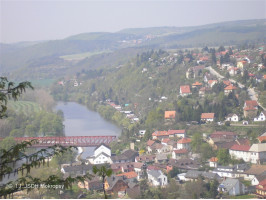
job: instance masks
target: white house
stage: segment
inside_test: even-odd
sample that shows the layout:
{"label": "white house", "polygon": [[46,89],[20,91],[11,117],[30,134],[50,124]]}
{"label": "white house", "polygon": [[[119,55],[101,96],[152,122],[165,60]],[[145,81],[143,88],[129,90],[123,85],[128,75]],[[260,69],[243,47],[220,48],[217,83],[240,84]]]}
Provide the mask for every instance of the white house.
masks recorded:
{"label": "white house", "polygon": [[148,181],[154,186],[166,186],[168,183],[167,178],[168,177],[164,175],[161,170],[149,170],[147,171],[148,177]]}
{"label": "white house", "polygon": [[259,164],[265,162],[266,162],[266,144],[264,143],[261,143],[257,144],[253,144],[250,148],[249,150],[250,154],[250,162],[255,164]]}
{"label": "white house", "polygon": [[209,159],[209,166],[212,167],[216,168],[218,163],[218,158],[217,157],[213,157]]}
{"label": "white house", "polygon": [[226,121],[230,121],[237,122],[239,121],[239,116],[236,114],[230,113],[232,114],[230,114],[226,117]]}
{"label": "white house", "polygon": [[240,194],[245,194],[245,185],[241,183],[238,179],[227,178],[226,180],[225,180],[219,185],[218,190],[219,191],[223,193],[227,193],[231,196],[242,195]]}
{"label": "white house", "polygon": [[106,145],[102,143],[103,144],[101,144],[97,147],[96,147],[94,151],[94,155],[90,157],[88,157],[89,162],[92,164],[96,164],[111,163],[110,156],[111,158],[111,151],[110,147],[109,147]]}
{"label": "white house", "polygon": [[177,149],[185,149],[190,150],[190,146],[191,140],[190,138],[183,138],[177,142]]}
{"label": "white house", "polygon": [[259,121],[257,122],[265,121],[266,119],[266,111],[262,111],[259,115],[258,117],[254,118],[254,121],[256,122]]}
{"label": "white house", "polygon": [[236,144],[234,145],[229,149],[229,153],[232,158],[238,159],[242,159],[246,162],[249,162],[250,160],[250,151],[249,153],[250,146],[248,145],[240,145]]}

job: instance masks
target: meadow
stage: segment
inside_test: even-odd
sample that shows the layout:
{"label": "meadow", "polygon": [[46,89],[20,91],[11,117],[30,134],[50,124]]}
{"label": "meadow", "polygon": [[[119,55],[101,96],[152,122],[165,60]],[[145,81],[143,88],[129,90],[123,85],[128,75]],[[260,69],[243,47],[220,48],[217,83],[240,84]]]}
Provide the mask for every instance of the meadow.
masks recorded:
{"label": "meadow", "polygon": [[29,115],[34,112],[38,112],[42,110],[42,109],[37,103],[29,101],[9,101],[8,104],[8,108],[9,108],[16,112],[17,113],[24,113],[25,115]]}

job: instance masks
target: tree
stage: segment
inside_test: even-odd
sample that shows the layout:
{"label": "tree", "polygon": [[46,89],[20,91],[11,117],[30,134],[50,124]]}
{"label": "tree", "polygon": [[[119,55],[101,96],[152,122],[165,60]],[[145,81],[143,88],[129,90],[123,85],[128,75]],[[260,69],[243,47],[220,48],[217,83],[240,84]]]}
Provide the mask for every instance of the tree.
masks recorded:
{"label": "tree", "polygon": [[219,149],[217,154],[218,162],[223,165],[227,165],[229,164],[231,159],[230,156],[229,151],[226,149]]}
{"label": "tree", "polygon": [[93,173],[101,177],[102,179],[103,188],[105,199],[107,199],[107,196],[105,188],[105,182],[104,184],[106,177],[110,177],[111,176],[113,172],[112,169],[108,169],[106,166],[102,166],[99,168],[96,167],[98,166],[93,166]]}
{"label": "tree", "polygon": [[[61,155],[66,152],[71,150],[77,147],[64,147],[56,145],[46,149],[42,149],[32,154],[28,155],[25,153],[29,147],[33,145],[37,141],[31,140],[33,141],[26,141],[15,145],[8,149],[0,149],[0,180],[3,180],[3,178],[10,177],[10,175],[13,175],[21,173],[21,177],[20,177],[14,181],[10,181],[1,185],[0,190],[0,197],[8,198],[16,192],[25,190],[29,191],[35,188],[25,187],[32,184],[39,187],[36,188],[40,188],[41,185],[62,185],[66,188],[71,188],[74,182],[84,182],[85,178],[91,179],[91,175],[87,174],[83,176],[78,176],[75,178],[70,177],[63,179],[55,175],[50,175],[47,179],[37,178],[33,178],[30,174],[31,169],[39,167],[46,164],[49,166],[49,158],[47,162],[47,158]],[[20,161],[23,164],[17,165]]]}
{"label": "tree", "polygon": [[19,83],[16,87],[14,82],[9,82],[7,78],[5,77],[0,77],[0,119],[4,117],[6,117],[7,103],[9,99],[17,100],[20,95],[24,92],[25,92],[26,88],[30,88],[33,89],[33,88],[30,82],[23,82]]}

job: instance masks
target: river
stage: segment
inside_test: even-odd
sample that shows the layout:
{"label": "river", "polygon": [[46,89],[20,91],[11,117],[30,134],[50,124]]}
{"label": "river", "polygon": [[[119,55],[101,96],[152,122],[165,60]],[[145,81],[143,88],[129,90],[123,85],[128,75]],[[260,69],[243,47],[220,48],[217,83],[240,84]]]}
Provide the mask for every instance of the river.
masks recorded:
{"label": "river", "polygon": [[[59,102],[56,107],[56,110],[60,110],[64,113],[64,117],[65,135],[68,136],[93,136],[108,135],[112,135],[119,136],[121,133],[121,129],[113,124],[107,121],[100,116],[99,113],[92,111],[88,109],[84,106],[74,102],[66,102],[68,103]],[[81,157],[84,158],[93,154],[94,147],[85,147]]]}

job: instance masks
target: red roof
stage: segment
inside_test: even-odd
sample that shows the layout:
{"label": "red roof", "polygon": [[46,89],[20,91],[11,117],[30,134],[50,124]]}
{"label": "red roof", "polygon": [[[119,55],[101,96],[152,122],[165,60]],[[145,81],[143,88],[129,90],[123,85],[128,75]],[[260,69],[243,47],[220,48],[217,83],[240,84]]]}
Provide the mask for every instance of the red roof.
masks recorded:
{"label": "red roof", "polygon": [[214,113],[202,113],[201,115],[201,119],[213,119],[214,117]]}
{"label": "red roof", "polygon": [[184,134],[187,132],[184,130],[168,130],[168,134],[170,135],[179,134]]}
{"label": "red roof", "polygon": [[244,109],[244,111],[255,110],[256,110],[256,107],[249,105],[247,105]]}
{"label": "red roof", "polygon": [[217,131],[213,133],[209,136],[212,138],[219,138],[225,136],[236,136],[237,134],[233,132],[219,131]]}
{"label": "red roof", "polygon": [[183,138],[176,143],[181,144],[190,143],[191,141],[191,139],[189,138]]}
{"label": "red roof", "polygon": [[176,114],[176,111],[165,111],[165,119],[174,118],[175,118]]}
{"label": "red roof", "polygon": [[155,142],[156,141],[150,140],[147,141],[147,146],[152,146]]}
{"label": "red roof", "polygon": [[151,135],[154,136],[167,136],[168,134],[168,132],[166,131],[156,131]]}
{"label": "red roof", "polygon": [[180,91],[182,94],[186,94],[191,93],[190,86],[188,85],[184,85],[180,86]]}
{"label": "red roof", "polygon": [[259,183],[256,187],[258,189],[266,191],[266,179],[265,179],[260,182]]}
{"label": "red roof", "polygon": [[232,84],[231,83],[229,80],[224,80],[223,83],[228,86]]}
{"label": "red roof", "polygon": [[254,106],[252,107],[258,106],[258,104],[256,100],[247,100],[246,102],[245,100],[245,105],[248,106]]}
{"label": "red roof", "polygon": [[125,176],[129,179],[132,178],[136,178],[138,176],[136,172],[134,171],[130,171],[132,172],[121,173],[123,174],[119,174],[116,176]]}
{"label": "red roof", "polygon": [[174,150],[175,154],[184,154],[188,153],[187,149],[181,149],[177,150]]}
{"label": "red roof", "polygon": [[196,82],[191,85],[196,86],[201,86],[203,84],[201,83],[197,81],[198,82]]}
{"label": "red roof", "polygon": [[258,136],[258,140],[261,141],[259,142],[266,141],[266,136],[261,136],[259,138]]}
{"label": "red roof", "polygon": [[234,87],[236,86],[230,85],[225,88],[223,89],[226,90],[234,90],[238,88]]}
{"label": "red roof", "polygon": [[240,145],[237,144],[233,145],[230,149],[230,150],[241,151],[247,151],[245,152],[249,151],[250,147],[249,145]]}
{"label": "red roof", "polygon": [[213,82],[217,83],[217,80],[209,80],[208,82],[210,86]]}
{"label": "red roof", "polygon": [[160,142],[165,143],[167,143],[171,140],[169,138],[165,138]]}
{"label": "red roof", "polygon": [[156,166],[149,165],[147,168],[149,170],[160,170],[160,168]]}
{"label": "red roof", "polygon": [[217,157],[213,157],[208,160],[211,162],[218,162],[218,158]]}

